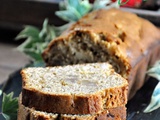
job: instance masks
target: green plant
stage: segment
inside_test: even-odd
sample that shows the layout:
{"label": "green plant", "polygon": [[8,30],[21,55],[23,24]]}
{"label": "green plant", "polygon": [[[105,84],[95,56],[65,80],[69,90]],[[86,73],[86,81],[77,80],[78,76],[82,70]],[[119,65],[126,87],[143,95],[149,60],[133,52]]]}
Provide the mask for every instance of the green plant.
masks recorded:
{"label": "green plant", "polygon": [[145,109],[144,112],[146,113],[151,112],[159,108],[160,106],[160,60],[156,62],[147,72],[148,75],[152,77],[157,79],[159,81],[154,90],[152,94],[150,103],[149,104]]}
{"label": "green plant", "polygon": [[56,15],[62,19],[69,22],[77,21],[82,17],[88,13],[94,10],[99,9],[106,9],[113,8],[111,7],[119,8],[120,4],[119,6],[118,1],[116,2],[112,2],[112,0],[95,0],[93,4],[89,3],[89,1],[87,0],[67,0],[63,1],[59,4],[60,10],[55,12]]}
{"label": "green plant", "polygon": [[66,0],[62,2],[61,2],[59,6],[60,7],[60,11],[56,11],[55,14],[62,19],[68,21],[76,21],[80,19],[80,18],[86,14],[91,10],[92,6],[89,2],[88,0],[81,1],[79,0]]}
{"label": "green plant", "polygon": [[16,97],[17,98],[13,98],[13,92],[12,92],[8,94],[3,93],[2,108],[2,113],[3,117],[7,120],[17,120],[17,116],[18,104],[18,98]]}
{"label": "green plant", "polygon": [[18,50],[24,53],[29,56],[33,60],[33,64],[30,65],[32,66],[43,66],[45,65],[43,59],[41,55],[44,50],[47,46],[51,40],[58,36],[67,28],[70,23],[59,27],[55,27],[54,25],[49,25],[48,23],[48,19],[45,19],[41,30],[37,27],[28,25],[19,33],[15,39],[18,40],[20,40],[25,39],[25,40],[22,44],[17,47]]}
{"label": "green plant", "polygon": [[43,24],[43,26],[41,30],[39,30],[39,28],[32,26],[29,25],[25,26],[24,30],[23,30],[17,35],[16,40],[26,39],[17,49],[22,52],[23,52],[27,55],[31,57],[34,62],[32,63],[35,65],[39,65],[39,64],[43,65],[43,59],[41,55],[41,54],[51,40],[56,37],[56,33],[54,29],[54,26],[52,26],[48,24],[48,20],[46,18]]}

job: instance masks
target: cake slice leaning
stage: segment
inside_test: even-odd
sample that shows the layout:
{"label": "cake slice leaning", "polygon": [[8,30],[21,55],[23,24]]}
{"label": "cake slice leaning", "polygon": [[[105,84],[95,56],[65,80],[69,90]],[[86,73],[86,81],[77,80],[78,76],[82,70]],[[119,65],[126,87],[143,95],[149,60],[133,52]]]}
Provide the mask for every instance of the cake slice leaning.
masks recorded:
{"label": "cake slice leaning", "polygon": [[23,105],[21,99],[21,94],[20,96],[19,102],[18,119],[16,120],[126,120],[126,107],[124,106],[117,107],[115,108],[111,108],[107,109],[102,112],[98,114],[90,115],[92,114],[80,115],[63,114],[49,113],[41,111],[38,111],[33,108],[30,108]]}
{"label": "cake slice leaning", "polygon": [[21,71],[23,83],[22,88],[22,104],[26,106],[31,108],[35,108],[35,110],[61,114],[93,114],[102,112],[105,109],[111,108],[115,108],[120,106],[124,106],[127,102],[127,98],[128,82],[114,71],[109,63],[93,63],[91,64],[82,64],[70,66],[71,65],[60,67],[34,68],[26,68]]}

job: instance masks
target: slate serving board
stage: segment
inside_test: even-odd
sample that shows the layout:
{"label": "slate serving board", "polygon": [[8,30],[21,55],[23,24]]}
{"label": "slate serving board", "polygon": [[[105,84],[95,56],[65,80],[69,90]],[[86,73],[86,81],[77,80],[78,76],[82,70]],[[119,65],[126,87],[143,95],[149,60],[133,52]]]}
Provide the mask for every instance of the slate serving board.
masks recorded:
{"label": "slate serving board", "polygon": [[[160,109],[158,109],[150,113],[143,113],[143,111],[148,104],[150,100],[151,96],[152,93],[154,88],[158,82],[158,81],[153,78],[150,78],[144,85],[130,101],[128,102],[127,107],[127,120],[159,120],[160,118]],[[22,81],[21,75],[20,74],[20,70],[10,75],[10,76],[6,83],[3,83],[7,85],[6,86],[4,90],[5,93],[11,93],[9,92],[14,91],[14,96],[17,97],[21,91]],[[2,96],[0,96],[0,107],[1,109],[2,101]],[[4,119],[1,114],[0,116],[0,120],[4,120]],[[2,88],[3,84],[1,86],[0,84],[0,88]]]}

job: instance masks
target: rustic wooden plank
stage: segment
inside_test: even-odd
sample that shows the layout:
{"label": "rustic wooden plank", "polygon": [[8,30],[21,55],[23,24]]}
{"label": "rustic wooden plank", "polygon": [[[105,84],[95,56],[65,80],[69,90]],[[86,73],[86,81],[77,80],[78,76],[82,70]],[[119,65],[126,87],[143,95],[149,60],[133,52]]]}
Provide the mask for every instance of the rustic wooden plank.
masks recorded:
{"label": "rustic wooden plank", "polygon": [[16,46],[18,45],[12,45],[8,44],[0,43],[0,84],[4,82],[4,81],[8,79],[9,75],[15,71],[23,67],[27,64],[29,63],[29,58],[20,52],[16,50]]}

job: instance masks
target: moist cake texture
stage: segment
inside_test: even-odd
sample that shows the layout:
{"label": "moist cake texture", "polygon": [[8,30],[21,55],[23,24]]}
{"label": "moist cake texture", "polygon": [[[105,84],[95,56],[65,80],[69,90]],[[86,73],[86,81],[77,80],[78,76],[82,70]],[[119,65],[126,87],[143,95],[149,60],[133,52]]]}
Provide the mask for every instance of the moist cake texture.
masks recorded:
{"label": "moist cake texture", "polygon": [[92,64],[82,64],[70,66],[71,65],[60,67],[34,68],[27,68],[21,71],[23,80],[22,93],[22,104],[29,107],[33,107],[37,110],[55,113],[70,114],[92,114],[100,112],[107,108],[114,108],[120,106],[124,106],[127,102],[127,96],[128,82],[114,71],[109,63],[94,63]]}
{"label": "moist cake texture", "polygon": [[146,71],[148,67],[154,64],[154,62],[160,58],[159,49],[160,51],[160,33],[159,29],[154,26],[153,24],[146,20],[141,18],[134,14],[120,10],[116,9],[105,10],[101,9],[88,14],[81,19],[77,22],[69,27],[63,34],[53,40],[42,54],[47,66],[52,66],[73,64],[86,63],[104,62],[108,62],[112,65],[116,72],[120,74],[129,81],[129,95],[130,99],[136,92],[144,83],[146,79],[145,80]]}

